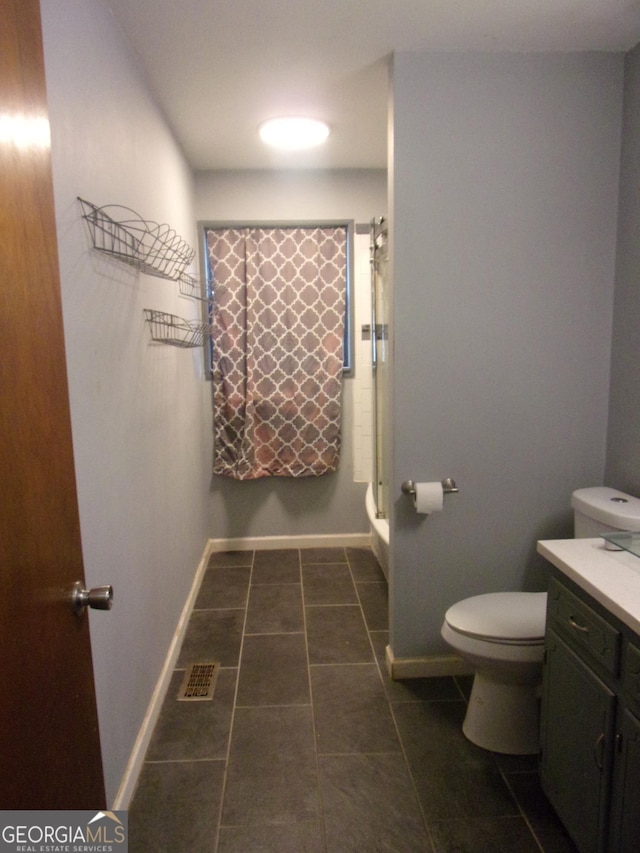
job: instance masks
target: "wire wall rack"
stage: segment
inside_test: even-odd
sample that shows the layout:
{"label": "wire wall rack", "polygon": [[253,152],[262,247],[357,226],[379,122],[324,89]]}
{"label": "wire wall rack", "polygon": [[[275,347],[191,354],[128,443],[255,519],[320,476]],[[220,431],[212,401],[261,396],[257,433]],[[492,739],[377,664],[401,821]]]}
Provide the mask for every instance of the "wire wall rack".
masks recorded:
{"label": "wire wall rack", "polygon": [[213,303],[213,297],[207,284],[200,279],[188,273],[183,273],[178,280],[179,291],[181,295],[205,302]]}
{"label": "wire wall rack", "polygon": [[126,207],[118,205],[110,205],[99,207],[79,197],[83,218],[87,221],[94,249],[98,251],[115,257],[119,260],[148,274],[175,281],[180,279],[195,256],[195,251],[168,225],[145,220],[134,211]]}
{"label": "wire wall rack", "polygon": [[211,326],[206,323],[185,320],[175,315],[151,309],[144,309],[145,318],[150,328],[152,340],[177,347],[184,348],[200,347],[211,334]]}

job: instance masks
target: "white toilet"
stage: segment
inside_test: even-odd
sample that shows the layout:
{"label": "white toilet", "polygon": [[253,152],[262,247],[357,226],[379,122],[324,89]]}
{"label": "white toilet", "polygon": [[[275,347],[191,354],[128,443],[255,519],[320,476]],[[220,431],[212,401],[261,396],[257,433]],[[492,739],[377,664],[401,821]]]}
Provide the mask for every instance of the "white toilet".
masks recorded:
{"label": "white toilet", "polygon": [[538,691],[541,684],[547,593],[503,592],[480,595],[458,602],[447,610],[441,632],[444,639],[461,656],[474,666],[475,674],[462,731],[473,743],[492,751],[511,754],[536,754],[539,749],[539,726]]}
{"label": "white toilet", "polygon": [[[473,665],[476,672],[462,731],[470,741],[488,750],[509,754],[536,754],[539,750],[539,695],[542,676],[547,593],[501,592],[475,596],[459,602],[447,610],[441,632],[443,638],[459,655]],[[618,531],[640,531],[640,499],[606,487],[594,487],[575,491],[571,501],[574,511],[574,534],[576,538],[596,537],[603,533]]]}

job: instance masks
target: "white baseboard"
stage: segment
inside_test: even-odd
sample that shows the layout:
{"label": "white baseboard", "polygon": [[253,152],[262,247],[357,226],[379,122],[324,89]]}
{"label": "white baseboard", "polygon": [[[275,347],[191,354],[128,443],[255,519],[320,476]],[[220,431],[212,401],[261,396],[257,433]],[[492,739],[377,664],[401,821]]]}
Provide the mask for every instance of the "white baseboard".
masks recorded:
{"label": "white baseboard", "polygon": [[145,756],[169,686],[191,614],[198,593],[211,551],[210,541],[208,541],[195,574],[191,589],[185,603],[169,647],[168,652],[128,762],[119,788],[112,806],[113,810],[128,810],[144,762]]}
{"label": "white baseboard", "polygon": [[412,658],[395,658],[390,646],[386,646],[386,665],[388,673],[393,680],[400,680],[418,678],[464,675],[472,675],[474,671],[468,662],[455,655],[418,657]]}
{"label": "white baseboard", "polygon": [[270,550],[289,548],[346,547],[368,547],[371,543],[371,533],[352,533],[350,534],[341,534],[253,537],[225,538],[209,540],[210,552],[229,551],[242,551],[259,549]]}

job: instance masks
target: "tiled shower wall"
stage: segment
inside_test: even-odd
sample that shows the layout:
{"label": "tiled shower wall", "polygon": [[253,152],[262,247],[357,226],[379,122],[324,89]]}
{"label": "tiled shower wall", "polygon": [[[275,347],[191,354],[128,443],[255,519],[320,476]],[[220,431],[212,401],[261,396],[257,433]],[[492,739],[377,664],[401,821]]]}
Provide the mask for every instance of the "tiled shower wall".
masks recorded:
{"label": "tiled shower wall", "polygon": [[353,452],[354,482],[371,482],[373,474],[373,403],[371,341],[368,335],[363,335],[362,327],[371,324],[371,287],[369,253],[369,233],[355,233],[354,244],[354,278],[353,282],[355,375],[353,379],[353,401],[354,409],[353,432]]}

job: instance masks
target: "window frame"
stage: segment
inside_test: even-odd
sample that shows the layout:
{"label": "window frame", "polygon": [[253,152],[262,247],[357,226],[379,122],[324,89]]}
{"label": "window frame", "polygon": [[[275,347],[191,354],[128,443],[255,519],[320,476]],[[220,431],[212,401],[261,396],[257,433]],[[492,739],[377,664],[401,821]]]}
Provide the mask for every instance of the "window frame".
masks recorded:
{"label": "window frame", "polygon": [[[345,317],[343,347],[343,377],[355,377],[354,326],[355,319],[354,298],[354,248],[355,220],[332,219],[330,220],[265,220],[236,221],[198,220],[198,236],[204,298],[203,321],[209,324],[213,297],[206,237],[206,229],[218,230],[233,228],[301,228],[338,227],[346,229],[346,266],[345,297]],[[213,342],[209,336],[204,344],[205,376],[209,381],[213,378]]]}

